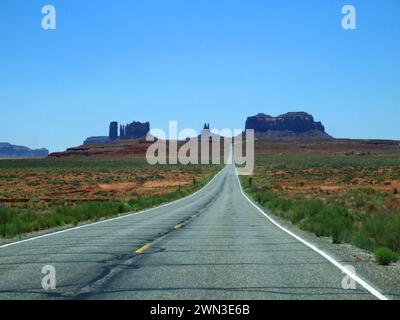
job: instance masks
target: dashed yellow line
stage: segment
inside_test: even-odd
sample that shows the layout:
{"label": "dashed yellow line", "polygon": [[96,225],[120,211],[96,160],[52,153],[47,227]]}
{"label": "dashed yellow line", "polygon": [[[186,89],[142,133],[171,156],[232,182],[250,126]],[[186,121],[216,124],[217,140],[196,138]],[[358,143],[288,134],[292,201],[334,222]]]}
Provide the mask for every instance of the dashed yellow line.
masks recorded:
{"label": "dashed yellow line", "polygon": [[151,244],[149,243],[147,243],[141,247],[134,252],[136,254],[141,254],[145,251],[151,247]]}
{"label": "dashed yellow line", "polygon": [[[151,247],[151,244],[149,243],[147,243],[145,244],[134,252],[134,255],[141,254],[145,251]],[[176,230],[180,229],[183,225],[184,224],[178,224],[174,226],[175,231]]]}

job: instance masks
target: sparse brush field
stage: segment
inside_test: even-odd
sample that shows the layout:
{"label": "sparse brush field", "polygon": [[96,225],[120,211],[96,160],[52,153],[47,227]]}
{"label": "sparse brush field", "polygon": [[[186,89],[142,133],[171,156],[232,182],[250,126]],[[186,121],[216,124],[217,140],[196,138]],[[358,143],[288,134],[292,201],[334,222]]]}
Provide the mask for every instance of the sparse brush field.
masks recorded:
{"label": "sparse brush field", "polygon": [[[279,216],[284,218],[304,229],[312,232],[319,236],[331,236],[334,242],[349,242],[367,250],[374,251],[378,262],[387,263],[388,258],[382,258],[383,255],[390,256],[391,261],[396,260],[400,251],[400,154],[349,155],[309,154],[264,155],[257,155],[255,174],[251,177],[242,177],[243,186],[260,204]],[[392,255],[382,248],[392,251]]]}
{"label": "sparse brush field", "polygon": [[24,233],[36,231],[67,224],[76,224],[81,221],[96,220],[121,213],[140,210],[180,198],[204,186],[221,167],[217,166],[194,165],[185,166],[179,165],[151,166],[142,158],[87,158],[67,158],[63,159],[15,160],[0,160],[0,237],[10,238]]}

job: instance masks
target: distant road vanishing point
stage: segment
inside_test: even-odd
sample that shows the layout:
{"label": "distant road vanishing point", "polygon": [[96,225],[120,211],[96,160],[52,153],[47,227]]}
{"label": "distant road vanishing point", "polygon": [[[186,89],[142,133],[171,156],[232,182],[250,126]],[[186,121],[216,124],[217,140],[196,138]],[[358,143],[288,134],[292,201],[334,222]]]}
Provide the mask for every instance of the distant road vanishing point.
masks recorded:
{"label": "distant road vanishing point", "polygon": [[[336,261],[332,261],[278,226],[261,212],[242,192],[234,165],[227,165],[206,187],[189,197],[152,209],[25,240],[0,247],[0,299],[311,299],[386,299],[381,294],[360,279],[356,290],[346,290],[342,288],[343,272]],[[56,269],[56,290],[42,290],[42,267],[50,264]]]}

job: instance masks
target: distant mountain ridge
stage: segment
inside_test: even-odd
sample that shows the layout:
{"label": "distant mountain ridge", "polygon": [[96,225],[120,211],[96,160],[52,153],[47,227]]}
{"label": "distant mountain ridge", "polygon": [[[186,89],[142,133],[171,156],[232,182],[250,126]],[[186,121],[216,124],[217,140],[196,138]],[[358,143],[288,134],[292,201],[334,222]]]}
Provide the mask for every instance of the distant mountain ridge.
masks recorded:
{"label": "distant mountain ridge", "polygon": [[246,129],[253,129],[255,133],[256,138],[285,139],[307,138],[322,139],[333,139],[330,135],[325,132],[325,129],[321,122],[315,122],[313,116],[305,112],[288,112],[288,113],[275,117],[261,113],[247,118],[245,126]]}
{"label": "distant mountain ridge", "polygon": [[40,149],[31,149],[27,147],[23,146],[11,145],[13,144],[8,143],[0,142],[0,158],[40,158],[47,157],[50,151],[44,148]]}

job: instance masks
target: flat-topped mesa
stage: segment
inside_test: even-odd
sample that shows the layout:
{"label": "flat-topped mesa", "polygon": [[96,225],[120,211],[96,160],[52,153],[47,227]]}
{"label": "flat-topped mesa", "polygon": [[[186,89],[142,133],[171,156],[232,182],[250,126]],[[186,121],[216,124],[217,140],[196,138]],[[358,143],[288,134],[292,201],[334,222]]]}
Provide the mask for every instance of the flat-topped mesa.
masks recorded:
{"label": "flat-topped mesa", "polygon": [[105,144],[109,142],[111,142],[110,141],[109,137],[105,136],[91,136],[93,137],[89,137],[84,141],[83,145],[90,145],[101,144]]}
{"label": "flat-topped mesa", "polygon": [[321,122],[315,122],[313,116],[305,112],[288,112],[288,113],[275,117],[261,113],[260,113],[255,116],[248,117],[245,126],[246,129],[253,129],[257,137],[263,137],[279,139],[302,138],[316,138],[327,139],[332,137],[327,134],[324,127]]}

